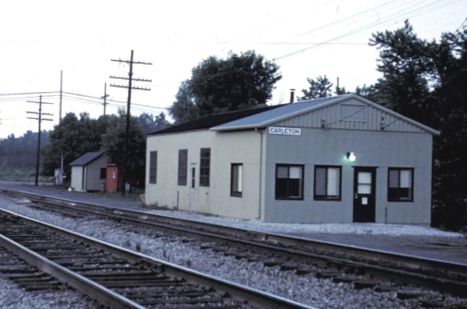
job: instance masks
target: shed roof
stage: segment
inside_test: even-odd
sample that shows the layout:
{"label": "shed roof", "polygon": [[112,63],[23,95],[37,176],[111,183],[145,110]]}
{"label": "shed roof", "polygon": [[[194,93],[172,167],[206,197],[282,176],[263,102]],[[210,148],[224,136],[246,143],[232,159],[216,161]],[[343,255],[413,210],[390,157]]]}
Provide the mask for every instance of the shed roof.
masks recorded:
{"label": "shed roof", "polygon": [[172,133],[204,129],[208,129],[213,127],[239,119],[274,109],[281,105],[277,105],[275,106],[266,106],[249,109],[245,110],[219,113],[210,115],[191,121],[177,125],[174,125],[164,129],[153,132],[147,135],[155,135],[159,134]]}
{"label": "shed roof", "polygon": [[88,152],[82,155],[73,161],[68,165],[72,166],[85,166],[101,157],[103,154],[104,156],[104,151],[96,151],[94,152]]}
{"label": "shed roof", "polygon": [[402,120],[406,121],[423,130],[431,134],[438,135],[441,133],[440,132],[402,115],[354,94],[346,94],[346,95],[302,101],[294,103],[277,106],[277,108],[227,122],[211,127],[210,130],[215,131],[229,131],[262,128],[266,127],[275,123],[332,105],[349,100],[354,99],[358,100],[375,108],[383,111]]}

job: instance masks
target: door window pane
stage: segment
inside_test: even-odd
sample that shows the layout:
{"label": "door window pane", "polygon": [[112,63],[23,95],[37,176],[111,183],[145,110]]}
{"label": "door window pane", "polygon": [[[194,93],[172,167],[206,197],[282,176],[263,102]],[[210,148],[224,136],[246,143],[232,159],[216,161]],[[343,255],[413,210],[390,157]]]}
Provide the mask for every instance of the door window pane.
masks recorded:
{"label": "door window pane", "polygon": [[359,184],[358,187],[358,192],[356,193],[361,194],[371,194],[371,185],[367,184]]}
{"label": "door window pane", "polygon": [[358,183],[361,184],[371,184],[372,180],[371,179],[371,173],[369,172],[359,172],[358,175]]}

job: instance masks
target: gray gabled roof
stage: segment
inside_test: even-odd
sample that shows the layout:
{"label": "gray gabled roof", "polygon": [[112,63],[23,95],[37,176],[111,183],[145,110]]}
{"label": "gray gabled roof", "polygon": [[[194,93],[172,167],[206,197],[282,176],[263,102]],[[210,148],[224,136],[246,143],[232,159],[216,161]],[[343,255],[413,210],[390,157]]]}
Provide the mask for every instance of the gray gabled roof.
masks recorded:
{"label": "gray gabled roof", "polygon": [[101,157],[103,154],[104,156],[104,151],[96,151],[94,152],[88,152],[79,157],[73,161],[68,165],[72,166],[85,166]]}
{"label": "gray gabled roof", "polygon": [[346,95],[302,101],[281,106],[277,108],[229,122],[210,128],[213,131],[227,131],[242,130],[260,128],[264,128],[280,121],[286,120],[309,112],[352,99],[358,100],[373,107],[381,110],[393,116],[408,122],[423,130],[435,135],[439,135],[440,132],[395,112],[383,107],[382,106],[354,94],[346,94]]}

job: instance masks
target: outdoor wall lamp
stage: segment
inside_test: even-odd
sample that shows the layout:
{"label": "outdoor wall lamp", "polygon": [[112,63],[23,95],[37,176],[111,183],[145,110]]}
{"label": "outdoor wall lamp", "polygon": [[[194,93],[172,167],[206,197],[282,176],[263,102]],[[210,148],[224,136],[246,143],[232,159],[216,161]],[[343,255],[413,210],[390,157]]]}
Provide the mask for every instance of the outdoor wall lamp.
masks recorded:
{"label": "outdoor wall lamp", "polygon": [[356,156],[355,156],[354,152],[347,152],[346,155],[347,160],[352,161],[350,162],[354,162],[356,160]]}

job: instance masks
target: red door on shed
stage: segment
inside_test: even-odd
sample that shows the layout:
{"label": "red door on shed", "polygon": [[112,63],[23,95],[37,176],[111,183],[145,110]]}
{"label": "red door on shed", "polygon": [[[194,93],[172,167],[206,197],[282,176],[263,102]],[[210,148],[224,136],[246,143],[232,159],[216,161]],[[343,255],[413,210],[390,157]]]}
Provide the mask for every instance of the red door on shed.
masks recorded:
{"label": "red door on shed", "polygon": [[106,192],[112,193],[117,192],[118,184],[118,169],[116,165],[114,164],[108,164],[107,166],[105,188]]}

